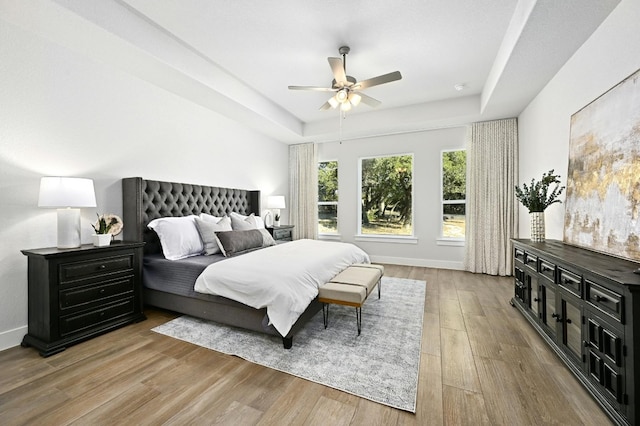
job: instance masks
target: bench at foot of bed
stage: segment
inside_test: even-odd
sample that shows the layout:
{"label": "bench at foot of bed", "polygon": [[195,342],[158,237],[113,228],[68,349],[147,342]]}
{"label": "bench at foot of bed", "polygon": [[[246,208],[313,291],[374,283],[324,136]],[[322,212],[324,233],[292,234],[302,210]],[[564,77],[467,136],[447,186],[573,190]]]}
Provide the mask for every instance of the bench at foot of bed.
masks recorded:
{"label": "bench at foot of bed", "polygon": [[319,296],[318,300],[323,303],[323,317],[325,329],[328,326],[329,304],[337,304],[356,307],[356,318],[358,335],[361,335],[362,310],[362,306],[373,289],[378,286],[378,299],[381,295],[381,279],[384,273],[384,267],[381,265],[365,264],[354,264],[343,271],[331,280],[330,282],[319,288]]}

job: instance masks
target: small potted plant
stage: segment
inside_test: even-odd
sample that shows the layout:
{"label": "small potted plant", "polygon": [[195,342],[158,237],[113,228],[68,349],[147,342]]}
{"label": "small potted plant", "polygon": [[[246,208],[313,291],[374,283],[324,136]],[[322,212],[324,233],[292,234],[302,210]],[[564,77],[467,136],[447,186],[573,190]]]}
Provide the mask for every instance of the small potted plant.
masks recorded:
{"label": "small potted plant", "polygon": [[105,214],[101,215],[97,215],[98,219],[96,223],[91,225],[96,234],[92,236],[94,246],[105,246],[109,245],[113,237],[121,232],[123,227],[123,222],[119,216],[112,214]]}
{"label": "small potted plant", "polygon": [[[533,178],[529,187],[525,182],[521,188],[516,185],[515,190],[516,198],[529,210],[531,222],[531,240],[535,242],[541,242],[545,241],[545,233],[544,210],[552,204],[561,202],[558,198],[564,190],[566,186],[560,186],[561,181],[559,180],[560,176],[555,174],[553,169],[548,172],[543,174],[541,180],[537,182]],[[550,186],[555,184],[553,190],[549,193]]]}
{"label": "small potted plant", "polygon": [[278,213],[277,212],[274,216],[274,226],[280,226],[280,214]]}

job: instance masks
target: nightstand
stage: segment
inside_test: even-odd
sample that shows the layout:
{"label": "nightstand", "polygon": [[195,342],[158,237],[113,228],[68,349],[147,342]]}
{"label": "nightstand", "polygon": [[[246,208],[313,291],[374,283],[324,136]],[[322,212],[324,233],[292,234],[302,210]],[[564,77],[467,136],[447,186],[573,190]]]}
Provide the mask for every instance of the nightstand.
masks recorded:
{"label": "nightstand", "polygon": [[144,243],[114,241],[111,245],[103,247],[87,245],[72,249],[45,248],[20,251],[28,257],[28,334],[23,337],[22,347],[34,346],[45,357],[63,351],[69,346],[122,326],[146,319],[143,313],[141,278],[142,268],[141,260]]}
{"label": "nightstand", "polygon": [[292,236],[294,225],[281,225],[279,226],[275,226],[267,228],[276,242],[289,241],[293,241],[293,234]]}

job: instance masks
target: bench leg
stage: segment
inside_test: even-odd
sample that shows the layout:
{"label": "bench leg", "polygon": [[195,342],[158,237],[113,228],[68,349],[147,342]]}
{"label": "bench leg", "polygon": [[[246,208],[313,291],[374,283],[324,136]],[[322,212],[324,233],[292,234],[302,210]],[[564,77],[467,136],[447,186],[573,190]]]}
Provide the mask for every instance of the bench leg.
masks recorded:
{"label": "bench leg", "polygon": [[329,306],[329,304],[324,302],[322,307],[323,309],[323,318],[324,328],[326,329],[328,325]]}
{"label": "bench leg", "polygon": [[361,328],[362,316],[361,307],[356,307],[356,315],[357,325],[358,337],[361,333]]}
{"label": "bench leg", "polygon": [[377,285],[378,289],[378,297],[380,300],[381,294],[381,277],[380,280],[379,280]]}

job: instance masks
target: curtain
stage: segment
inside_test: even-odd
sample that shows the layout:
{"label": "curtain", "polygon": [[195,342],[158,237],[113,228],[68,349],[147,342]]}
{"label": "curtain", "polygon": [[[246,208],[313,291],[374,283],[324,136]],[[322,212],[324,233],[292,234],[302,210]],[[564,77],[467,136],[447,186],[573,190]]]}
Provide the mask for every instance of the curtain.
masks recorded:
{"label": "curtain", "polygon": [[289,182],[290,192],[289,223],[295,226],[293,234],[295,240],[303,238],[312,239],[317,239],[318,195],[318,179],[317,148],[315,143],[307,143],[305,144],[291,145],[289,149]]}
{"label": "curtain", "polygon": [[510,239],[518,236],[518,212],[515,194],[516,180],[518,176],[518,139],[517,120],[514,118],[487,122],[474,123],[467,129],[467,211],[464,267],[466,271],[496,275],[512,275],[512,256]]}

